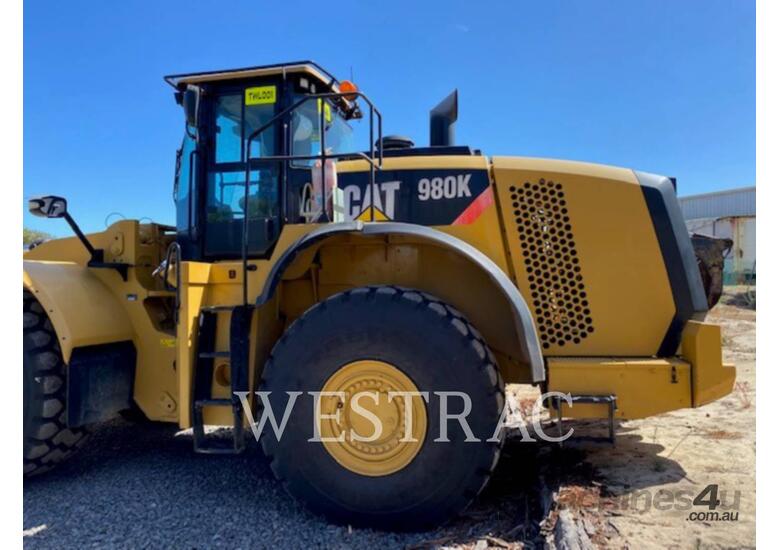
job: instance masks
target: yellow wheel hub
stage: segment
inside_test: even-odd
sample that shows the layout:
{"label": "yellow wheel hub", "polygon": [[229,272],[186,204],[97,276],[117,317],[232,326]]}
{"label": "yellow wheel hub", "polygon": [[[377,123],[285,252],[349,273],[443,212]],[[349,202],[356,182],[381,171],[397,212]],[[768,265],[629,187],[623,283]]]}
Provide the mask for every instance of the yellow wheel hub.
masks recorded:
{"label": "yellow wheel hub", "polygon": [[398,369],[388,363],[372,360],[361,360],[343,366],[327,380],[322,389],[319,428],[323,444],[331,456],[343,467],[353,472],[368,476],[384,476],[403,469],[413,460],[423,445],[427,426],[427,415],[424,402],[421,396],[392,395],[393,392],[419,392],[411,379]]}

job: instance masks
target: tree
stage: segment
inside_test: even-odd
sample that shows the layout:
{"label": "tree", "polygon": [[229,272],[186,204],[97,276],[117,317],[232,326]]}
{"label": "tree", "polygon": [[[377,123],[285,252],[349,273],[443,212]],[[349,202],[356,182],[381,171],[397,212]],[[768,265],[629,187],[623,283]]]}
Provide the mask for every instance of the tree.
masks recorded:
{"label": "tree", "polygon": [[32,243],[39,240],[44,239],[49,239],[54,238],[50,234],[41,231],[25,228],[23,230],[23,245],[26,247]]}

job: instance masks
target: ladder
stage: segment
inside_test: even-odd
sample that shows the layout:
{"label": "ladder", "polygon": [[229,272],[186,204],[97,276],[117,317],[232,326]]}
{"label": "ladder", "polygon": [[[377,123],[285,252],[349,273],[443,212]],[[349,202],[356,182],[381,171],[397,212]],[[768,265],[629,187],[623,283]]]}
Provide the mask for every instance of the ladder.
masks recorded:
{"label": "ladder", "polygon": [[[243,412],[241,402],[235,392],[250,392],[249,383],[249,330],[254,307],[245,305],[232,306],[213,306],[201,308],[199,319],[199,326],[192,394],[193,444],[195,452],[209,454],[237,454],[243,451],[245,447]],[[233,415],[233,434],[232,441],[206,436],[204,422],[204,409],[208,407],[230,407]],[[230,398],[213,398],[211,392],[216,359],[227,359],[230,367]],[[216,339],[219,314],[230,314],[229,350],[216,350]]]}
{"label": "ladder", "polygon": [[[608,442],[614,446],[616,441],[615,438],[615,413],[617,409],[617,396],[611,395],[570,395],[572,405],[579,403],[601,405],[606,405],[608,412],[608,428],[609,432],[607,437],[594,437],[580,436],[576,439],[583,441]],[[559,438],[563,436],[562,425],[563,420],[562,399],[560,396],[554,396],[553,401],[557,414],[557,425]],[[558,444],[563,445],[562,439]]]}

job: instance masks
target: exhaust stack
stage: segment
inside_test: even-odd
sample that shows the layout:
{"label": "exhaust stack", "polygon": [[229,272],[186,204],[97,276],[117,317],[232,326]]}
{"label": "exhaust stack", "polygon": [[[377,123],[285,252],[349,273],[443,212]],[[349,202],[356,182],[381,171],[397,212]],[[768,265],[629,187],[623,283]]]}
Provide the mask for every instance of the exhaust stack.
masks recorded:
{"label": "exhaust stack", "polygon": [[455,142],[455,125],[458,115],[458,94],[456,89],[430,111],[430,146],[452,146]]}

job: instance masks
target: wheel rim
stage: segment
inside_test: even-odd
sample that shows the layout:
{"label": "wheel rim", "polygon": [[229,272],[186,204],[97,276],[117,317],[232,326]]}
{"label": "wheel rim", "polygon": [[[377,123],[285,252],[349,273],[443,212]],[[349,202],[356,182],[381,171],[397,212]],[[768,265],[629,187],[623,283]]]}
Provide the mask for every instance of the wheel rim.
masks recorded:
{"label": "wheel rim", "polygon": [[[323,445],[330,455],[343,467],[358,474],[369,476],[382,476],[391,474],[404,468],[415,458],[423,444],[427,427],[427,412],[421,396],[390,395],[394,392],[419,392],[413,381],[401,371],[389,363],[373,360],[361,360],[343,366],[327,380],[322,389],[319,427]],[[359,412],[357,406],[378,417],[378,426]],[[411,414],[411,427],[407,429],[407,417]],[[409,403],[411,413],[406,412]]]}

